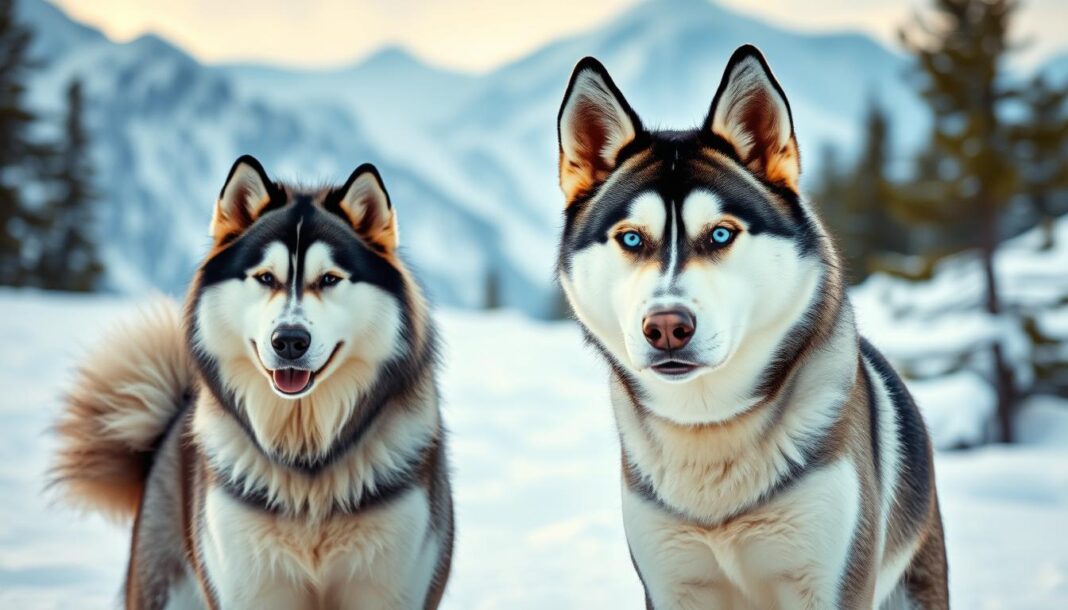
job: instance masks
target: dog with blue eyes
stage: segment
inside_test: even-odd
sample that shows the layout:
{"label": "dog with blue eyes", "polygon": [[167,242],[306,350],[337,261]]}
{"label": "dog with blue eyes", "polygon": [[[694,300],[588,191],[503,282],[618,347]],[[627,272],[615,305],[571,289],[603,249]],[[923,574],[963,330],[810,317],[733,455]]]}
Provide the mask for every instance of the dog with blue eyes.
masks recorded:
{"label": "dog with blue eyes", "polygon": [[57,427],[60,445],[54,468],[55,483],[76,503],[134,523],[124,598],[128,609],[434,609],[440,603],[451,566],[453,515],[444,434],[438,402],[436,336],[422,292],[399,256],[396,214],[377,169],[367,164],[356,169],[342,186],[309,190],[272,181],[256,159],[244,156],[235,163],[217,201],[211,225],[212,246],[193,280],[183,316],[168,303],[110,333],[106,346],[86,358]]}
{"label": "dog with blue eyes", "polygon": [[844,286],[839,257],[815,210],[799,193],[799,154],[788,100],[759,50],[745,45],[731,57],[702,127],[686,131],[648,131],[599,62],[589,57],[577,64],[558,116],[560,184],[565,196],[564,227],[559,250],[558,279],[586,336],[609,364],[611,395],[622,448],[623,521],[632,558],[650,609],[947,609],[947,568],[930,442],[923,421],[904,384],[880,353],[858,334]]}

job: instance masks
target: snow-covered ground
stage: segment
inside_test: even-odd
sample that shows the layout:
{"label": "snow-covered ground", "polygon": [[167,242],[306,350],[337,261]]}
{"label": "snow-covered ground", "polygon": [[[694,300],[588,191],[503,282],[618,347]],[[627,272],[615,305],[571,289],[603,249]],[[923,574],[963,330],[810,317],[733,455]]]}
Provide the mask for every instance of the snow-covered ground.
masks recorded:
{"label": "snow-covered ground", "polygon": [[[603,366],[583,344],[577,331],[567,323],[539,323],[509,312],[491,315],[451,312],[439,315],[447,345],[448,364],[443,380],[456,484],[458,547],[445,607],[455,609],[642,608],[640,586],[632,570],[621,527],[618,486],[618,447],[610,413]],[[81,518],[51,501],[41,485],[53,441],[46,431],[59,406],[58,396],[69,378],[72,362],[90,342],[105,341],[107,324],[133,307],[131,300],[45,296],[32,293],[0,292],[0,469],[0,608],[57,608],[86,609],[115,607],[126,556],[127,531],[92,516]],[[939,454],[937,472],[947,532],[955,609],[1068,609],[1068,405],[1048,399],[1030,403],[1019,425],[1023,445]]]}

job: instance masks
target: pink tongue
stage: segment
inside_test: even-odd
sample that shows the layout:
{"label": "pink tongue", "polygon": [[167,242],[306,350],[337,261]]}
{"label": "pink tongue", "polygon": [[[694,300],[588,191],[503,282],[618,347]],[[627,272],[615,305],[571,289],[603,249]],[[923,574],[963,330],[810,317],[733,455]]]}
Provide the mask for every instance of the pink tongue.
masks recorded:
{"label": "pink tongue", "polygon": [[298,393],[305,389],[309,382],[311,375],[311,371],[286,368],[273,371],[273,380],[277,388],[286,393],[291,394]]}

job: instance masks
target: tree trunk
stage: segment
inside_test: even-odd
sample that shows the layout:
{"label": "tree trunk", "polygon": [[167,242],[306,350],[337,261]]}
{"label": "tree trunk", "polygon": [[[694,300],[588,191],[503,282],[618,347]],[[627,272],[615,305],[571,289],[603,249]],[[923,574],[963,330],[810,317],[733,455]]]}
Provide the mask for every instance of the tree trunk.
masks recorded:
{"label": "tree trunk", "polygon": [[1055,218],[1051,215],[1044,215],[1040,222],[1042,234],[1042,243],[1040,249],[1047,252],[1053,250],[1056,244],[1055,239]]}
{"label": "tree trunk", "polygon": [[[993,382],[995,387],[997,399],[996,407],[1002,442],[1010,443],[1014,440],[1013,419],[1015,400],[1014,373],[1006,361],[1001,339],[996,337],[991,347]],[[994,256],[997,246],[998,225],[996,212],[987,197],[979,204],[983,212],[982,221],[980,250],[986,286],[986,301],[985,306],[987,313],[997,320],[999,328],[1001,309],[997,279],[994,268]]]}
{"label": "tree trunk", "polygon": [[1052,250],[1055,244],[1055,216],[1050,209],[1048,198],[1043,192],[1038,192],[1033,195],[1034,207],[1037,211],[1040,217],[1039,224],[1042,236],[1042,242],[1040,248],[1043,252]]}

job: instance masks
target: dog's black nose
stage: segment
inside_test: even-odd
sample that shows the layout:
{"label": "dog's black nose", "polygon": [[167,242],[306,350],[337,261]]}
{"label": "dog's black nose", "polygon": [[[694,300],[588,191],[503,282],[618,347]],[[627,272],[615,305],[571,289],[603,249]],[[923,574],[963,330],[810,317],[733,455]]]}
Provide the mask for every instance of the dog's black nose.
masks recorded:
{"label": "dog's black nose", "polygon": [[653,348],[663,351],[680,349],[688,344],[694,333],[696,322],[692,313],[683,309],[652,312],[645,317],[642,325],[643,333],[648,342]]}
{"label": "dog's black nose", "polygon": [[298,359],[305,354],[310,346],[311,338],[310,333],[302,327],[298,326],[280,326],[273,333],[271,339],[271,344],[276,353],[283,358],[290,360]]}

